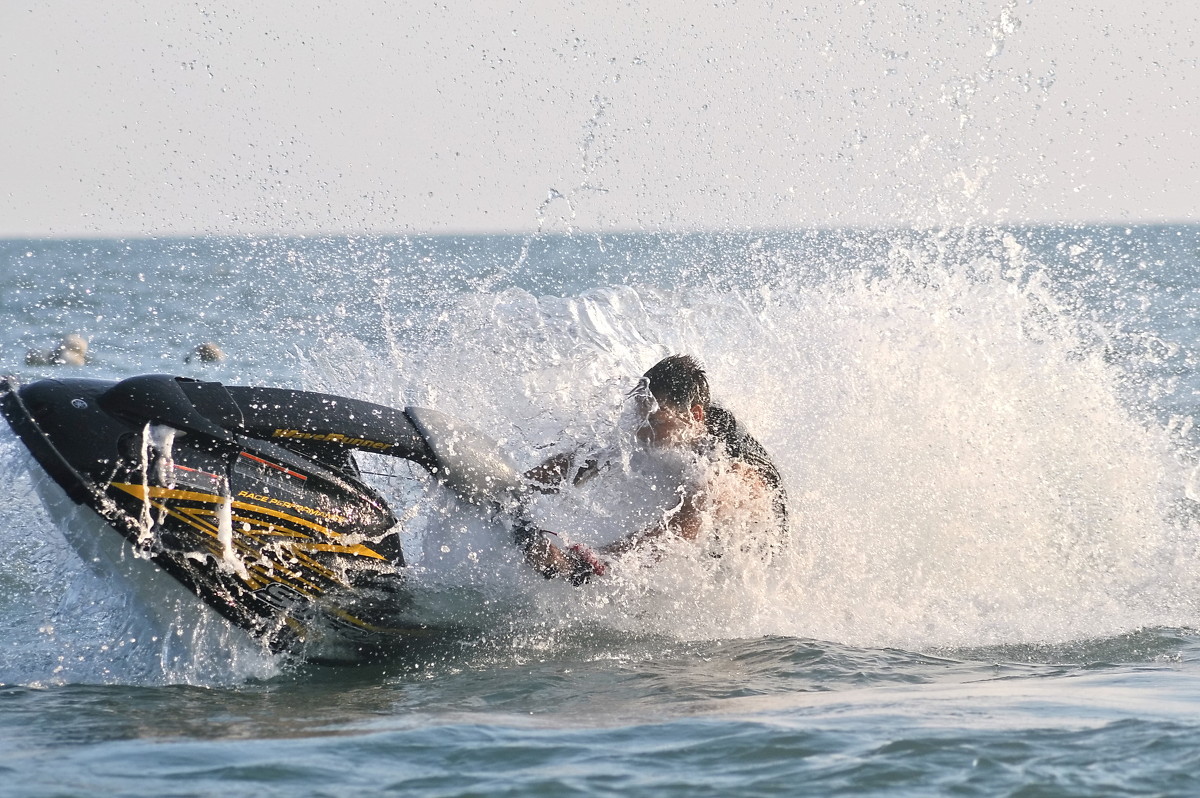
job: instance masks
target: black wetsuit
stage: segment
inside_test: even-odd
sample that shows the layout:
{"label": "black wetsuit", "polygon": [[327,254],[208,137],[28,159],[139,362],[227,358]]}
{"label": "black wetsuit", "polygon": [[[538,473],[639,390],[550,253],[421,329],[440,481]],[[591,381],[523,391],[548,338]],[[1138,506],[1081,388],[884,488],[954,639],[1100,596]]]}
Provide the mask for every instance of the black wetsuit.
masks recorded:
{"label": "black wetsuit", "polygon": [[788,517],[787,510],[787,497],[780,474],[764,447],[741,426],[731,412],[713,403],[706,409],[705,422],[708,431],[718,445],[722,445],[727,456],[750,467],[760,476],[772,492],[772,505],[781,526],[786,529]]}

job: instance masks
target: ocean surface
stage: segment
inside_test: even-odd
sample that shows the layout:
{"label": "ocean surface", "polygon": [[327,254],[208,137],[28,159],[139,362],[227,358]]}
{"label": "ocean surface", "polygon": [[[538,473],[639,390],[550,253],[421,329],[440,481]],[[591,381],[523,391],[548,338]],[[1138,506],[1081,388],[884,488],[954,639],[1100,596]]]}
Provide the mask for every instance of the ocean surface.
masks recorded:
{"label": "ocean surface", "polygon": [[[1200,792],[1200,436],[1200,226],[1067,226],[933,230],[824,230],[763,233],[0,241],[0,369],[24,380],[61,374],[115,378],[150,372],[326,391],[387,404],[437,406],[490,434],[523,465],[570,446],[604,446],[623,433],[627,392],[640,373],[666,353],[691,352],[707,364],[715,398],[733,410],[773,455],[791,496],[792,538],[784,557],[709,560],[674,551],[653,567],[576,588],[513,569],[511,553],[483,544],[498,531],[458,511],[404,465],[376,458],[362,464],[401,517],[414,580],[435,615],[456,628],[390,659],[356,667],[318,666],[274,656],[218,628],[195,635],[81,561],[41,505],[22,446],[0,428],[0,793],[6,796],[705,795],[1194,795]],[[601,484],[545,503],[545,516],[594,544],[637,514],[635,492]],[[50,349],[71,332],[91,342],[86,366],[27,366],[26,351]],[[199,343],[215,342],[228,357],[208,364],[186,355]]]}

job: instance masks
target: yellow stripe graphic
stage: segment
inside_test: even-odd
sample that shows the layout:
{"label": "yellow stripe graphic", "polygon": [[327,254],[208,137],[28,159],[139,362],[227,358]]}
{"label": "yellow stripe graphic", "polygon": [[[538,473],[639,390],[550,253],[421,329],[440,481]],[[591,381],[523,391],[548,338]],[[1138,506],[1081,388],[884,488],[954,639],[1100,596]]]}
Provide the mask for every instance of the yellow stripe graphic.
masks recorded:
{"label": "yellow stripe graphic", "polygon": [[[260,505],[236,501],[232,501],[232,508],[238,509],[285,520],[291,523],[320,533],[331,538],[341,537],[340,533],[334,531],[322,525]],[[226,498],[219,495],[151,486],[148,495],[153,499],[192,501],[217,505],[225,502]],[[309,549],[337,553],[341,553],[383,560],[387,558],[370,548],[361,544],[313,544]],[[146,501],[147,490],[145,486],[127,483],[117,483],[113,482],[112,486],[120,489],[141,501]],[[199,508],[188,508],[190,513],[198,515],[216,515],[216,510],[209,511]],[[217,533],[215,525],[207,532]]]}

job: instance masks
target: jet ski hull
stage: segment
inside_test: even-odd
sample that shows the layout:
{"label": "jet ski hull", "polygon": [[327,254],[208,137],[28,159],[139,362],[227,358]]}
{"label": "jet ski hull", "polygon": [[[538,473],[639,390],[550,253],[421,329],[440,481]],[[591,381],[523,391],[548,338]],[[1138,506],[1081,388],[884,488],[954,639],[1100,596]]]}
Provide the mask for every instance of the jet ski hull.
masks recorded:
{"label": "jet ski hull", "polygon": [[[401,411],[325,395],[267,389],[240,389],[164,376],[113,382],[86,379],[46,380],[21,386],[11,379],[0,382],[0,410],[41,468],[70,499],[105,521],[99,532],[91,525],[67,536],[82,556],[91,561],[100,547],[111,565],[169,577],[274,652],[294,652],[313,660],[358,661],[400,648],[433,632],[411,616],[396,520],[381,496],[358,479],[350,449],[381,451],[428,465],[433,461],[424,442]],[[280,412],[294,422],[299,408],[301,423],[276,426]],[[376,427],[362,427],[362,415],[370,415]]]}

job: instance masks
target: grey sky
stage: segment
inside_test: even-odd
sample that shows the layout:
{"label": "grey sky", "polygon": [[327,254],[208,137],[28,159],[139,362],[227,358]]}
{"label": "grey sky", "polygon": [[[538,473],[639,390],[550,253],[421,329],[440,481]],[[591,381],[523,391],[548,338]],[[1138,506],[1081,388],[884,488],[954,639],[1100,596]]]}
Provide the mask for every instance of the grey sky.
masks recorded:
{"label": "grey sky", "polygon": [[0,236],[254,232],[702,229],[1071,220],[1200,221],[1200,4],[1187,0],[1035,0],[785,3],[713,2],[506,2],[386,3],[380,0],[213,2],[6,0],[0,8],[0,152]]}

